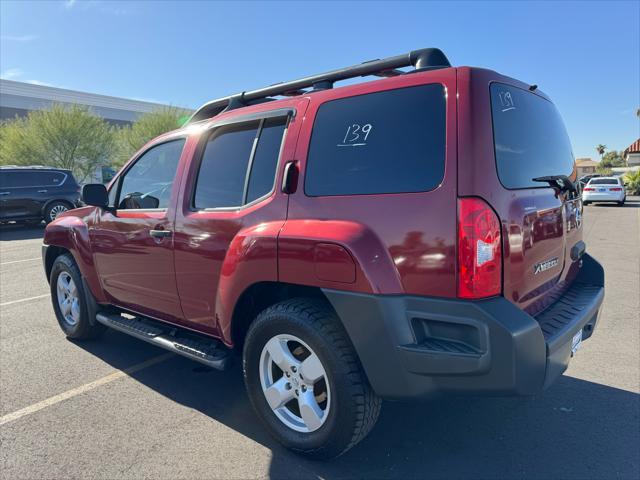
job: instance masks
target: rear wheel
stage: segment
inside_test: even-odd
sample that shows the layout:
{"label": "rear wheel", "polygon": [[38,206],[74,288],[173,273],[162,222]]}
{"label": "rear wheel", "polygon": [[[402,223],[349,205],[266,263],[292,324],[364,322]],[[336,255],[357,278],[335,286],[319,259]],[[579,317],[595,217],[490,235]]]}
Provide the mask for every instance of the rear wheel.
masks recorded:
{"label": "rear wheel", "polygon": [[95,338],[102,334],[106,328],[90,318],[91,312],[87,302],[80,272],[72,256],[68,254],[57,256],[52,267],[50,277],[50,286],[53,308],[59,324],[67,337],[80,340]]}
{"label": "rear wheel", "polygon": [[292,299],[267,308],[252,324],[246,338],[243,355],[243,368],[248,395],[258,415],[277,440],[293,451],[316,458],[331,458],[344,453],[365,437],[373,427],[379,414],[381,402],[370,386],[345,331],[332,310],[322,302],[311,299]]}
{"label": "rear wheel", "polygon": [[61,201],[55,201],[50,204],[46,207],[44,214],[44,219],[47,224],[51,222],[56,219],[58,215],[67,211],[70,209],[70,205],[65,202]]}

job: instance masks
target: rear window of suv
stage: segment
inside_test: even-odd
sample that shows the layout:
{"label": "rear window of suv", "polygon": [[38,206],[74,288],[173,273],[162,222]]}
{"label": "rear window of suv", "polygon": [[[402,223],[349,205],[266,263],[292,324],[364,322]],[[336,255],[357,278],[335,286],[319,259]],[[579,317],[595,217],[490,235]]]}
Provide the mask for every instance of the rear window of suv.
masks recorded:
{"label": "rear window of suv", "polygon": [[551,102],[533,93],[511,86],[499,83],[492,83],[490,87],[495,153],[498,175],[501,182],[508,189],[539,187],[545,185],[532,180],[538,177],[554,175],[572,175],[574,168],[574,161],[571,144],[559,112]]}
{"label": "rear window of suv", "polygon": [[330,101],[320,107],[316,116],[309,150],[305,183],[305,193],[310,196],[374,194],[420,192],[435,189],[443,180],[445,159],[446,99],[444,88],[440,83],[373,93]]}

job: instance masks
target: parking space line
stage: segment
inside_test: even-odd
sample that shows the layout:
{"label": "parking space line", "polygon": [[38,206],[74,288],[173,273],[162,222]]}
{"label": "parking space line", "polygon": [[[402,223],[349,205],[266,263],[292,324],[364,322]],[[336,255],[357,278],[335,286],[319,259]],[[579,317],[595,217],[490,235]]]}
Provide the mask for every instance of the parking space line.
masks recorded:
{"label": "parking space line", "polygon": [[176,355],[173,353],[165,353],[135,365],[124,370],[118,371],[97,380],[59,394],[32,405],[0,417],[0,426],[37,412],[41,410],[59,403],[63,401],[74,397],[96,388],[157,364]]}
{"label": "parking space line", "polygon": [[51,296],[50,295],[49,293],[41,295],[12,301],[1,303],[0,302],[0,307],[2,307],[10,305],[29,301],[34,300],[41,299],[47,297]]}
{"label": "parking space line", "polygon": [[19,260],[4,262],[0,263],[0,266],[18,263],[33,261],[37,260],[41,260],[41,257],[34,257],[36,258],[31,258],[27,259]]}

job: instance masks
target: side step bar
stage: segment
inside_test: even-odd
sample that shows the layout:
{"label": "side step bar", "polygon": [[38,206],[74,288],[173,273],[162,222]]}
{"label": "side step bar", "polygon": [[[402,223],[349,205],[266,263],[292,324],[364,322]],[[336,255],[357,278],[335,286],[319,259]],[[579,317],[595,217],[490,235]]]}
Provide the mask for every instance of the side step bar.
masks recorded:
{"label": "side step bar", "polygon": [[97,313],[96,319],[99,323],[144,341],[186,357],[215,369],[224,370],[230,365],[230,352],[224,345],[213,339],[200,339],[188,337],[178,337],[169,334],[166,330],[137,318],[128,319],[118,314]]}

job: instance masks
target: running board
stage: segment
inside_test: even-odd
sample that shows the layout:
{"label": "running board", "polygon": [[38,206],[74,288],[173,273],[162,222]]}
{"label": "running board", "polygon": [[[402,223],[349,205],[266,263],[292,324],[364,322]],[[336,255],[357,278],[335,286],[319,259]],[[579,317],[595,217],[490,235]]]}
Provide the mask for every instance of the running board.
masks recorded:
{"label": "running board", "polygon": [[168,331],[175,331],[175,328],[169,327],[165,329],[151,324],[139,318],[126,318],[118,314],[110,314],[98,313],[95,318],[99,323],[149,343],[173,352],[218,370],[225,370],[229,366],[231,358],[228,349],[219,341],[212,339],[200,339],[188,337],[180,337],[171,335]]}

